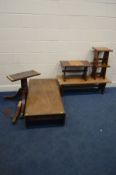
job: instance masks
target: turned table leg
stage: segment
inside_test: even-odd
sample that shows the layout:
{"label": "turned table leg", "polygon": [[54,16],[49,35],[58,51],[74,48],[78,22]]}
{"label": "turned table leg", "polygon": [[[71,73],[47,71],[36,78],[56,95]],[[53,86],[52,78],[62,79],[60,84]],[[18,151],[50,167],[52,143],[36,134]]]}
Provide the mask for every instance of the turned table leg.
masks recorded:
{"label": "turned table leg", "polygon": [[5,96],[4,98],[8,100],[12,100],[17,98],[21,96],[22,90],[22,88],[20,88],[15,95],[11,96]]}
{"label": "turned table leg", "polygon": [[17,121],[17,119],[21,116],[19,115],[23,116],[24,114],[26,102],[27,95],[28,91],[27,78],[23,79],[21,79],[21,87],[15,96],[7,97],[4,98],[7,99],[13,99],[17,97],[20,97],[20,101],[18,103],[16,112],[14,116],[13,117],[12,122],[14,125]]}
{"label": "turned table leg", "polygon": [[33,70],[29,70],[29,71],[22,72],[10,75],[7,76],[7,77],[11,82],[18,81],[20,80],[21,82],[21,87],[14,96],[6,96],[5,99],[10,99],[8,100],[12,99],[11,100],[16,98],[18,97],[20,101],[18,103],[16,112],[12,120],[13,124],[15,124],[17,120],[20,116],[21,115],[23,116],[25,111],[26,99],[27,99],[28,89],[27,78],[28,78],[39,75],[41,74]]}

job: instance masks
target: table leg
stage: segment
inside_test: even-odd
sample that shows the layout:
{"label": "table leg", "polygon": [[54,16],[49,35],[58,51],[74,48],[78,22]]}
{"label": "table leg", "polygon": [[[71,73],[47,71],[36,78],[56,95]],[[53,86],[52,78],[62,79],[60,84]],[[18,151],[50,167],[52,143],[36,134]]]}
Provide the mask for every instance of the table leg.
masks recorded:
{"label": "table leg", "polygon": [[20,101],[18,103],[17,110],[15,115],[12,120],[13,125],[14,124],[18,121],[17,120],[20,116],[21,114],[23,116],[24,115],[26,102],[28,91],[27,78],[23,79],[21,79],[21,87],[15,96],[7,97],[4,98],[8,99],[12,99],[18,97],[20,97]]}
{"label": "table leg", "polygon": [[24,90],[27,91],[28,91],[27,78],[23,79],[21,79],[21,87],[17,92],[15,95],[11,96],[6,96],[3,98],[7,99],[12,100],[22,96]]}
{"label": "table leg", "polygon": [[95,66],[92,67],[92,73],[91,75],[95,80],[96,78],[97,67]]}
{"label": "table leg", "polygon": [[27,82],[27,78],[23,79],[21,79],[21,86],[22,90],[27,90],[28,88]]}
{"label": "table leg", "polygon": [[22,98],[22,103],[21,112],[21,116],[23,116],[24,115],[26,102],[27,96],[28,91],[23,91]]}
{"label": "table leg", "polygon": [[6,96],[3,98],[10,100],[16,99],[17,98],[21,96],[22,92],[22,88],[20,88],[15,95],[11,96]]}
{"label": "table leg", "polygon": [[27,91],[23,91],[22,94],[22,98],[18,103],[17,110],[15,115],[12,120],[12,123],[15,124],[16,124],[17,121],[19,117],[24,115],[26,102],[27,95]]}
{"label": "table leg", "polygon": [[84,80],[87,80],[87,71],[88,67],[84,67],[84,71],[83,76]]}
{"label": "table leg", "polygon": [[65,82],[66,79],[66,70],[64,68],[63,73],[64,73],[63,78]]}
{"label": "table leg", "polygon": [[17,106],[17,110],[15,115],[13,116],[12,121],[13,124],[16,124],[18,118],[19,118],[21,110],[21,105],[22,107],[21,101],[19,101]]}
{"label": "table leg", "polygon": [[104,84],[99,84],[99,87],[98,87],[102,94],[104,94],[105,89],[106,85],[106,83],[102,83]]}

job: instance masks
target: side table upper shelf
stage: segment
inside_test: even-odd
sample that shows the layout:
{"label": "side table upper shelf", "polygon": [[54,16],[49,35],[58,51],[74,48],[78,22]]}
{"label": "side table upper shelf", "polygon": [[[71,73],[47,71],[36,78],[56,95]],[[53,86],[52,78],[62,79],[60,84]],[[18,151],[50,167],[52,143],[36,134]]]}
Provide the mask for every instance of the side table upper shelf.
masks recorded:
{"label": "side table upper shelf", "polygon": [[87,80],[87,75],[88,67],[90,67],[90,63],[88,61],[84,60],[74,60],[64,61],[65,60],[61,61],[60,62],[61,65],[62,71],[64,75],[63,78],[64,76],[64,80],[66,80],[67,76],[66,77],[66,73],[82,73],[82,78],[86,80]]}

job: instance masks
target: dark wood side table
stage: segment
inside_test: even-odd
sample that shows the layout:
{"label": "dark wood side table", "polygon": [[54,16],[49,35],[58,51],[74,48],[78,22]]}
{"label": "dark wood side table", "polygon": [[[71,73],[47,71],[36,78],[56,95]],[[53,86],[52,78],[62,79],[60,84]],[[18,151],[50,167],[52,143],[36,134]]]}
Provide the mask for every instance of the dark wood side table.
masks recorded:
{"label": "dark wood side table", "polygon": [[82,61],[78,60],[80,61],[76,60],[71,60],[67,61],[60,61],[61,66],[63,74],[64,80],[66,80],[67,76],[66,77],[66,73],[80,73],[78,72],[82,73],[82,78],[85,80],[87,80],[87,75],[88,67],[90,67],[90,63],[89,62],[85,60],[80,60]]}
{"label": "dark wood side table", "polygon": [[33,70],[29,70],[31,71],[27,71],[23,72],[10,75],[7,76],[8,79],[13,82],[16,81],[20,80],[21,82],[21,87],[18,91],[14,96],[8,96],[4,98],[7,99],[13,99],[19,97],[20,99],[18,103],[17,110],[15,115],[12,120],[13,124],[15,124],[20,115],[23,115],[25,110],[26,99],[27,97],[28,91],[28,87],[27,78],[28,78],[39,75],[41,74]]}

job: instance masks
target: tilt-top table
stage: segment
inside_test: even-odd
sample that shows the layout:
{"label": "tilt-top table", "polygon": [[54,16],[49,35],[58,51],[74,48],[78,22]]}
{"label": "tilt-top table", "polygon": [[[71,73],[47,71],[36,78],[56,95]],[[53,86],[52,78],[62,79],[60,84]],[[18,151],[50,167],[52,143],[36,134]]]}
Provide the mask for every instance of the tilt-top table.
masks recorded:
{"label": "tilt-top table", "polygon": [[15,124],[20,115],[23,115],[25,110],[26,99],[27,97],[28,91],[28,87],[27,78],[28,78],[39,75],[41,74],[33,70],[29,70],[31,71],[27,71],[23,72],[10,75],[7,76],[8,79],[13,82],[16,81],[20,80],[21,82],[21,87],[18,91],[14,96],[8,96],[4,98],[7,99],[13,99],[19,97],[20,99],[18,103],[16,114],[14,116],[12,120],[13,124]]}

